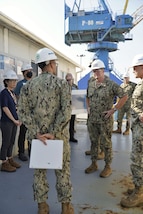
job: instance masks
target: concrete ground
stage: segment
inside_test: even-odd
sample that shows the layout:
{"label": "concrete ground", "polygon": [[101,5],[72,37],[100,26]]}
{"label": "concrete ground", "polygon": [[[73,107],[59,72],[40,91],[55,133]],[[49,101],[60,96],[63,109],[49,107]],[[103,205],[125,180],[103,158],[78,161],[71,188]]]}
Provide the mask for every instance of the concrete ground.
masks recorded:
{"label": "concrete ground", "polygon": [[[82,122],[77,123],[75,136],[78,140],[78,143],[70,143],[71,147],[71,178],[73,186],[73,197],[72,202],[74,206],[75,210],[75,214],[143,214],[143,207],[126,209],[120,206],[120,201],[123,196],[125,196],[125,192],[127,188],[132,186],[130,170],[130,156],[129,158],[131,147],[131,133],[129,136],[125,136],[118,134],[113,134],[112,138],[113,146],[113,157],[112,168],[113,172],[111,176],[107,178],[100,178],[99,175],[101,171],[104,167],[104,161],[99,159],[98,164],[99,170],[91,174],[85,174],[84,172],[85,168],[89,166],[91,162],[90,157],[85,155],[85,151],[90,148],[90,143],[87,131],[86,123]],[[16,155],[15,159],[21,163],[22,167],[13,173],[0,172],[0,214],[37,214],[37,203],[33,199],[32,185],[33,175],[33,170],[29,168],[29,162],[21,162]],[[50,207],[50,214],[61,214],[61,208],[60,204],[57,200],[57,197],[55,187],[55,179],[54,170],[49,170],[47,174],[50,187],[48,203]],[[116,124],[115,122],[114,127],[115,129]]]}

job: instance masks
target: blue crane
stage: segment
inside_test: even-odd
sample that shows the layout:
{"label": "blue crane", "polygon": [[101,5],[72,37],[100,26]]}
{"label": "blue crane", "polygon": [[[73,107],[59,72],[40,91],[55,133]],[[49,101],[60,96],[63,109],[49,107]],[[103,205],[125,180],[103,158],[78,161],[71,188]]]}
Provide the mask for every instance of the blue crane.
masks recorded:
{"label": "blue crane", "polygon": [[125,4],[123,14],[117,15],[113,19],[111,10],[108,8],[106,0],[99,0],[99,7],[90,11],[81,10],[81,0],[75,0],[72,9],[65,3],[65,42],[67,45],[87,43],[87,51],[94,53],[94,58],[98,58],[105,62],[105,71],[109,77],[113,68],[113,63],[109,57],[109,52],[112,52],[118,50],[118,43],[128,40],[133,40],[129,33],[131,29],[143,19],[143,6],[140,8],[132,15],[125,14],[128,2],[127,0]]}

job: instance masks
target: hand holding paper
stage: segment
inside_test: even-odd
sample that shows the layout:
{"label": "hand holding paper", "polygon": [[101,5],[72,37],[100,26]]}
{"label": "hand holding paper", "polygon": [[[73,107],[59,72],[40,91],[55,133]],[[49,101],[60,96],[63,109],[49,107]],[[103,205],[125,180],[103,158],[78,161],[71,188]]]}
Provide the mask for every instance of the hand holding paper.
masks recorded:
{"label": "hand holding paper", "polygon": [[54,140],[54,135],[50,134],[51,133],[42,134],[38,133],[36,137],[38,138],[36,139],[38,139],[44,143],[46,146],[47,144],[46,142],[48,139],[53,140]]}

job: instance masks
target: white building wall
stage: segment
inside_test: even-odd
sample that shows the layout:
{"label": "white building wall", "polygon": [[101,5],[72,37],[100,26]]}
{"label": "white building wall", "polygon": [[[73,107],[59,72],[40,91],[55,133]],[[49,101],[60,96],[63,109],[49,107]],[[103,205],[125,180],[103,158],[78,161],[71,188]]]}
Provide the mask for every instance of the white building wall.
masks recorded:
{"label": "white building wall", "polygon": [[41,46],[25,38],[19,35],[14,32],[9,31],[9,54],[15,56],[19,56],[17,57],[22,58],[29,61],[34,61],[35,59],[35,54],[38,49],[42,47]]}
{"label": "white building wall", "polygon": [[3,51],[4,45],[3,40],[4,42],[3,37],[4,33],[3,32],[3,28],[0,24],[0,52]]}
{"label": "white building wall", "polygon": [[[0,54],[2,54],[14,60],[15,66],[15,70],[20,76],[19,69],[21,65],[22,67],[22,63],[27,62],[34,62],[35,58],[35,53],[36,53],[38,49],[44,47],[31,39],[26,38],[24,35],[20,34],[19,34],[8,29],[4,28],[1,25],[0,28]],[[58,72],[58,76],[61,78],[65,78],[65,76],[67,72],[71,72],[76,80],[76,68],[74,64],[66,60],[62,57],[58,55],[57,56],[59,61]],[[11,69],[11,65],[9,63],[9,65]],[[7,70],[8,68],[8,64],[6,68]],[[20,62],[21,60],[21,64]]]}
{"label": "white building wall", "polygon": [[62,58],[60,58],[59,69],[59,73],[58,73],[61,78],[65,79],[66,73],[72,73],[76,84],[77,82],[77,77],[76,73],[75,66],[70,63],[66,61]]}

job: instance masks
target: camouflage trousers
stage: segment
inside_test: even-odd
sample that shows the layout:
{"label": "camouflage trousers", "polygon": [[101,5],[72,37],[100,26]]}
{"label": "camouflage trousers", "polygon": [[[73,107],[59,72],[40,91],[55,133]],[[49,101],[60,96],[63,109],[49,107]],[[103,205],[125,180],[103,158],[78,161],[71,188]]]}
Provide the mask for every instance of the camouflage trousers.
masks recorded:
{"label": "camouflage trousers", "polygon": [[[90,137],[91,130],[90,129],[91,127],[90,122],[88,117],[87,122],[87,129]],[[103,152],[102,149],[102,147],[100,147],[100,139],[99,137],[98,149],[98,153]]]}
{"label": "camouflage trousers", "polygon": [[126,114],[126,129],[130,129],[130,118],[131,116],[130,111],[130,107],[126,108],[123,106],[122,108],[118,110],[117,121],[119,130],[120,129],[122,128],[122,121],[125,114]]}
{"label": "camouflage trousers", "polygon": [[132,176],[134,184],[137,186],[143,186],[143,123],[139,123],[139,122],[134,125],[132,125],[132,145],[131,160],[132,162],[130,167],[131,167]]}
{"label": "camouflage trousers", "polygon": [[[70,147],[69,143],[65,142],[67,143],[64,142],[63,159],[63,166],[62,170],[55,170],[56,180],[56,186],[58,198],[58,201],[62,203],[71,201],[72,193],[72,187],[70,179]],[[47,200],[48,196],[49,186],[47,176],[47,170],[45,169],[35,169],[33,186],[34,198],[38,203],[44,202]],[[50,171],[49,172],[50,174]]]}
{"label": "camouflage trousers", "polygon": [[112,160],[112,143],[111,139],[113,126],[113,122],[112,121],[103,123],[101,124],[97,123],[93,123],[89,121],[88,122],[88,127],[89,135],[91,143],[91,159],[92,161],[96,161],[98,157],[99,146],[102,152],[103,150],[105,154],[105,156],[104,160],[106,164],[111,164]]}

